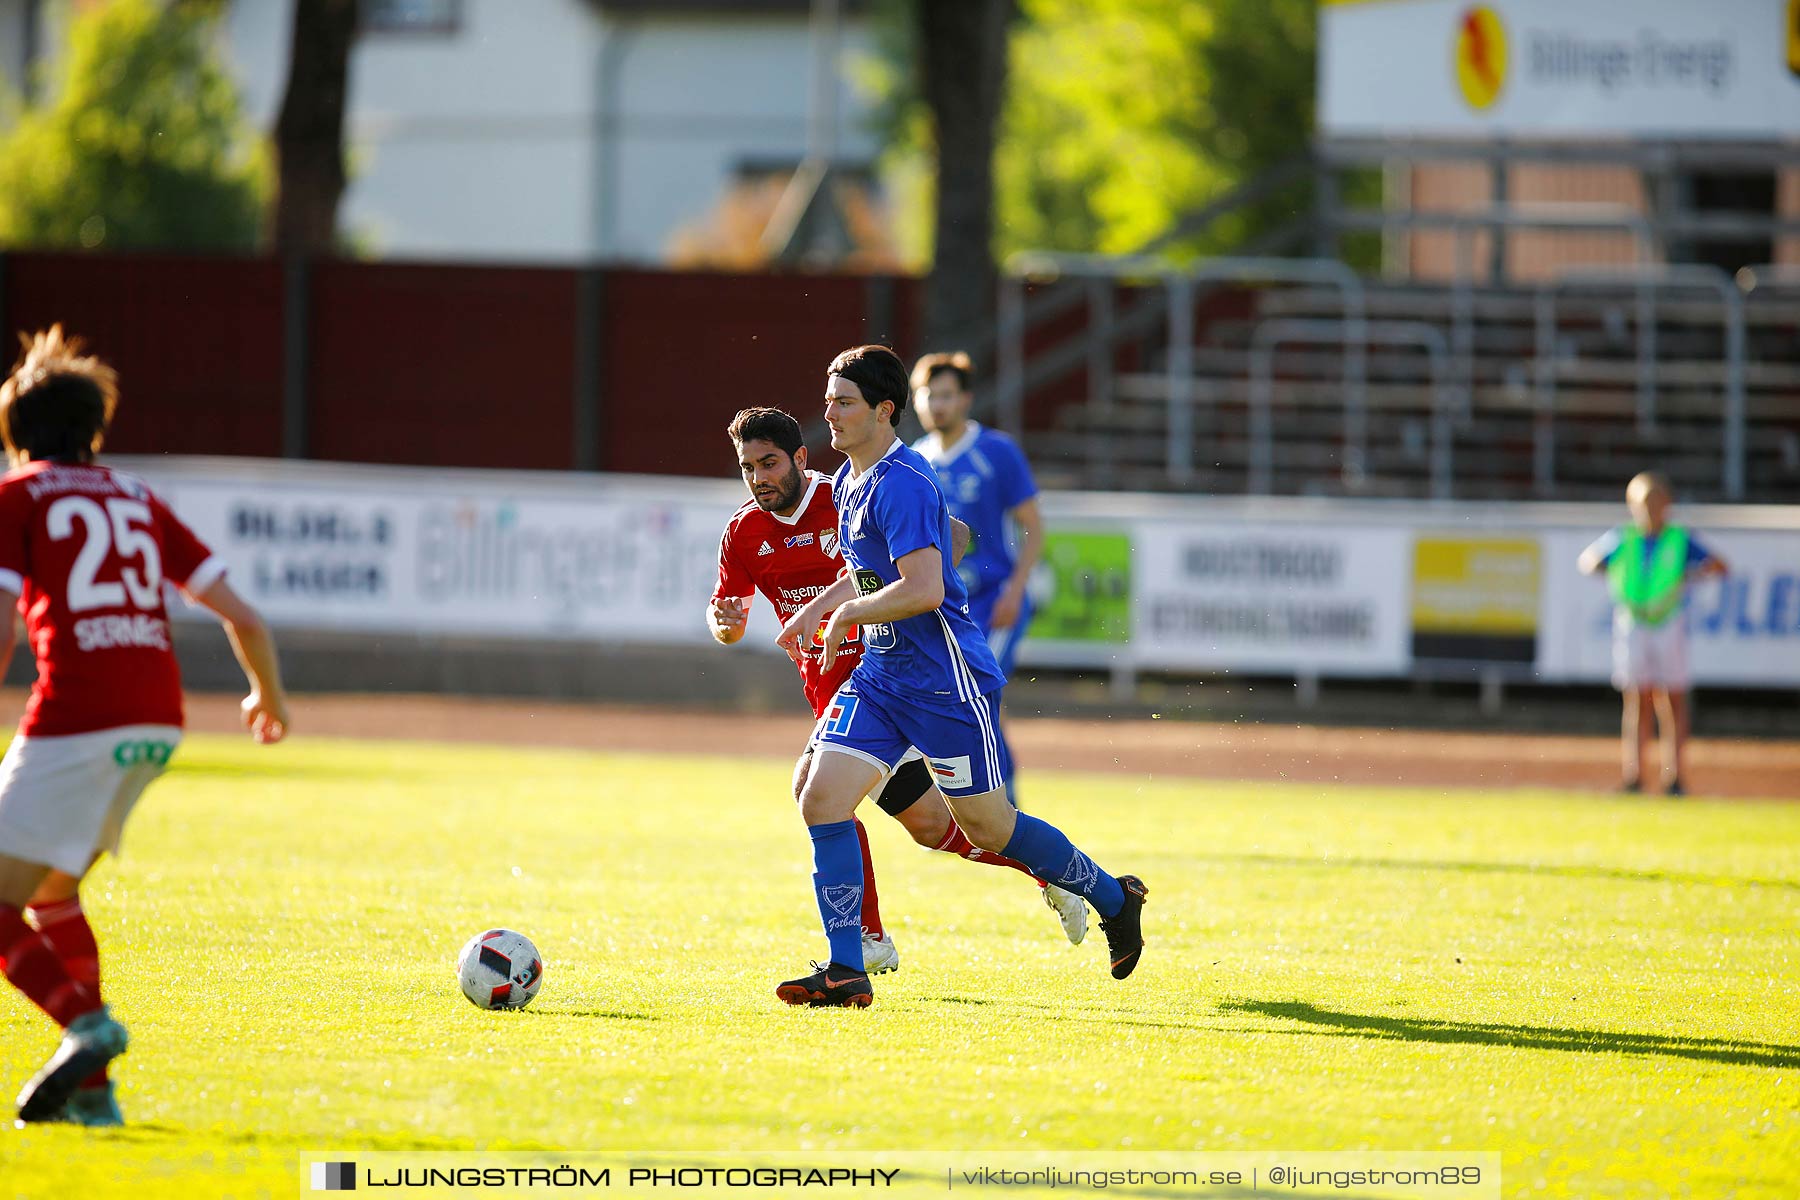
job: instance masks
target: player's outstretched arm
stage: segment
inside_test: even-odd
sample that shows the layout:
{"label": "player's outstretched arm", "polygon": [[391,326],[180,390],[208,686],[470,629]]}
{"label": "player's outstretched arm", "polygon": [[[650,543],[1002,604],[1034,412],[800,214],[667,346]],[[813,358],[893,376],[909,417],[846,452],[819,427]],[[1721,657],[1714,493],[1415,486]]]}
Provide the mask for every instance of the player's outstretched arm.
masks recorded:
{"label": "player's outstretched arm", "polygon": [[276,649],[272,635],[258,613],[231,588],[226,580],[222,577],[193,598],[221,618],[229,641],[251,687],[250,693],[241,704],[243,721],[256,741],[267,744],[279,741],[285,736],[289,722],[285,692],[281,681]]}
{"label": "player's outstretched arm", "polygon": [[1018,620],[1031,575],[1042,558],[1044,528],[1037,498],[1032,496],[1008,512],[1018,531],[1017,555],[1012,574],[1006,582],[990,617],[995,629],[1011,628]]}
{"label": "player's outstretched arm", "polygon": [[828,670],[834,660],[837,647],[852,626],[897,621],[940,608],[945,596],[941,552],[934,546],[925,546],[894,561],[900,578],[871,594],[848,600],[836,608],[823,635],[823,667]]}

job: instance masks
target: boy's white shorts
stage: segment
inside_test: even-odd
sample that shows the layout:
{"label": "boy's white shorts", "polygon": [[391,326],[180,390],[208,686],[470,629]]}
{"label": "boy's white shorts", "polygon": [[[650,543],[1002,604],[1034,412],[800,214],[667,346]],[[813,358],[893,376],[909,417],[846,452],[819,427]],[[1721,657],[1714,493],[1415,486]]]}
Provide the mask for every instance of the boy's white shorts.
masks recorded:
{"label": "boy's white shorts", "polygon": [[0,855],[49,866],[77,877],[86,871],[97,851],[119,853],[123,824],[148,784],[162,772],[182,737],[182,728],[163,725],[132,725],[74,735],[14,737],[0,762]]}
{"label": "boy's white shorts", "polygon": [[1649,627],[1615,619],[1613,649],[1613,686],[1621,691],[1657,689],[1673,692],[1686,692],[1690,685],[1686,629],[1681,615],[1677,614],[1658,626]]}

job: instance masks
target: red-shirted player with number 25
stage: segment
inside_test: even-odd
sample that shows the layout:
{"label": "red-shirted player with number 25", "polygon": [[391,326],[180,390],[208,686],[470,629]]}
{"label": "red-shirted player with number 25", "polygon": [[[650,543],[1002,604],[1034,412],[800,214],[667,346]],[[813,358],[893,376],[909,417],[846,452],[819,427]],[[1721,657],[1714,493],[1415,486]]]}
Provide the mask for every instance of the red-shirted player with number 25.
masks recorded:
{"label": "red-shirted player with number 25", "polygon": [[[830,478],[807,470],[801,427],[791,415],[770,407],[740,411],[727,430],[738,453],[740,472],[752,496],[729,522],[721,541],[718,578],[706,615],[714,639],[728,645],[743,637],[751,595],[761,590],[784,624],[835,581],[843,566]],[[1014,868],[1035,879],[1024,864],[974,846],[956,824],[923,756],[911,753],[877,787],[876,804],[903,825],[918,844],[975,861]],[[821,723],[830,717],[827,708],[860,659],[861,645],[853,632],[827,670],[815,645],[796,660],[808,701]],[[881,921],[866,833],[858,820],[865,884],[860,902],[865,970],[872,974],[898,969],[898,952]],[[1071,943],[1081,942],[1089,922],[1085,902],[1075,893],[1037,879]],[[798,797],[811,767],[815,746],[809,743],[796,765],[793,790]]]}
{"label": "red-shirted player with number 25", "polygon": [[161,772],[182,736],[183,698],[163,600],[164,579],[219,615],[252,687],[241,708],[246,726],[260,743],[280,741],[289,721],[272,639],[258,616],[224,581],[224,566],[138,479],[95,463],[117,403],[116,374],[55,327],[25,341],[26,352],[0,390],[0,430],[11,467],[0,486],[0,669],[14,651],[13,608],[22,610],[39,674],[20,726],[0,763],[0,966],[8,981],[65,1030],[58,1050],[18,1096],[19,1121],[112,1125],[123,1123],[105,1067],[127,1047],[127,1032],[102,1002],[97,947],[79,900],[79,882],[102,851],[118,852],[123,823],[146,786]]}

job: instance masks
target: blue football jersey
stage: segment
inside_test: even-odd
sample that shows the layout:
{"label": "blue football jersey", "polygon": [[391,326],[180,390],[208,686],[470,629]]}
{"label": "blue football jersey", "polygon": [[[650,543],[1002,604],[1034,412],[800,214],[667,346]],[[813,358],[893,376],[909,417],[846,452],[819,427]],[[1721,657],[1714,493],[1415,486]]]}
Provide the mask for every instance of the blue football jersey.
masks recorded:
{"label": "blue football jersey", "polygon": [[943,562],[944,600],[939,609],[894,622],[861,626],[865,655],[851,678],[869,680],[893,692],[939,695],[968,701],[1005,685],[986,640],[968,614],[967,593],[952,563],[949,512],[929,464],[919,453],[896,440],[885,455],[860,477],[852,478],[853,465],[846,460],[832,480],[839,515],[839,546],[861,595],[868,595],[900,579],[895,561],[928,546],[937,547]]}
{"label": "blue football jersey", "polygon": [[970,421],[955,446],[940,446],[936,435],[927,435],[913,445],[931,463],[952,515],[970,527],[973,535],[971,546],[958,568],[970,597],[979,597],[1002,586],[1013,572],[1016,560],[1007,513],[1036,496],[1038,491],[1021,449],[1009,436]]}

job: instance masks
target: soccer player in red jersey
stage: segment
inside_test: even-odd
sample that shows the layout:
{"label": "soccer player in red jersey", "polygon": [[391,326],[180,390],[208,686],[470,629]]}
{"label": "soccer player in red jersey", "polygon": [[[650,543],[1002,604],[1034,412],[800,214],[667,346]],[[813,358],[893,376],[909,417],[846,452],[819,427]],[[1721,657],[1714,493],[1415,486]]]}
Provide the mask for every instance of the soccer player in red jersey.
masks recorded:
{"label": "soccer player in red jersey", "polygon": [[[718,579],[707,612],[708,626],[716,641],[729,645],[742,638],[753,592],[761,591],[784,623],[834,582],[844,565],[837,547],[838,521],[829,478],[807,470],[801,428],[792,416],[775,408],[752,408],[738,413],[728,428],[751,499],[734,514],[721,540]],[[921,755],[908,756],[879,786],[877,804],[902,824],[918,844],[975,861],[1011,867],[1031,876],[1024,864],[974,846],[956,824]],[[824,720],[831,701],[860,659],[861,645],[852,632],[828,670],[815,646],[795,658],[814,717]],[[865,827],[856,820],[864,868],[862,915],[865,969],[873,975],[898,968],[898,952],[882,925]],[[1071,942],[1080,943],[1087,929],[1087,908],[1081,896],[1049,884],[1042,891]],[[810,742],[795,766],[794,793],[799,797],[813,760],[814,746]]]}
{"label": "soccer player in red jersey", "polygon": [[162,594],[165,579],[219,615],[252,687],[241,714],[253,737],[266,744],[283,738],[289,721],[272,639],[258,616],[224,581],[224,565],[138,479],[95,463],[117,404],[116,374],[55,327],[26,341],[26,352],[0,388],[0,430],[12,469],[0,481],[0,611],[0,672],[15,649],[11,610],[22,610],[39,673],[21,723],[0,764],[0,966],[9,982],[64,1028],[61,1046],[17,1098],[20,1122],[123,1123],[105,1067],[127,1047],[127,1032],[101,1001],[98,949],[79,897],[79,883],[102,851],[118,852],[123,824],[148,783],[160,774],[182,737],[183,697]]}

